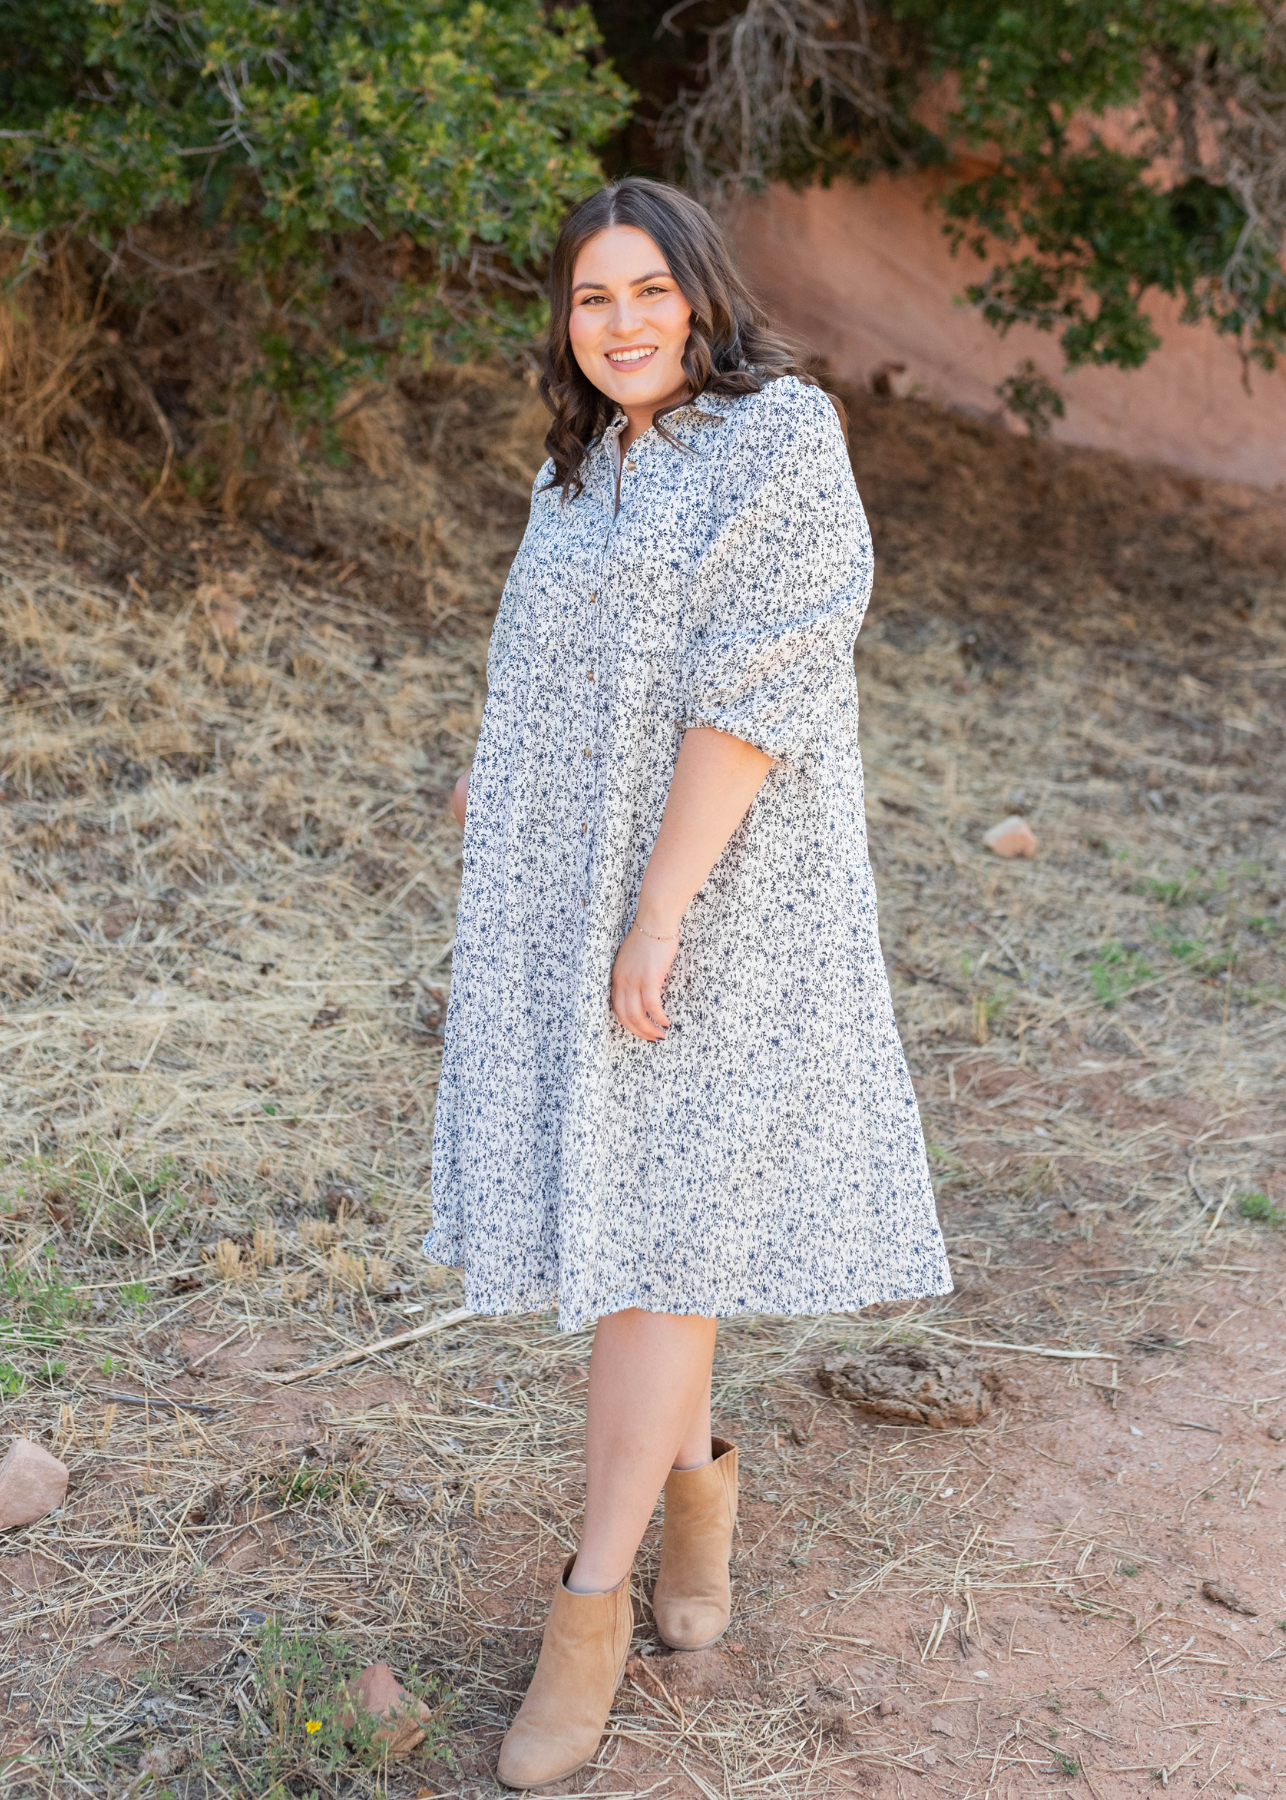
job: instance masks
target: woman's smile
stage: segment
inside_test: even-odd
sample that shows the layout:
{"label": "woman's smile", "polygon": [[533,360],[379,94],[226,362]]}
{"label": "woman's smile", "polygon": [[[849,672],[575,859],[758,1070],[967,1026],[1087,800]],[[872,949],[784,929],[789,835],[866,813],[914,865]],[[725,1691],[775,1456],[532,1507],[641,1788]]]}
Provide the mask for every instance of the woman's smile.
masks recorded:
{"label": "woman's smile", "polygon": [[606,352],[607,359],[616,367],[636,366],[651,359],[656,353],[657,345],[644,346]]}

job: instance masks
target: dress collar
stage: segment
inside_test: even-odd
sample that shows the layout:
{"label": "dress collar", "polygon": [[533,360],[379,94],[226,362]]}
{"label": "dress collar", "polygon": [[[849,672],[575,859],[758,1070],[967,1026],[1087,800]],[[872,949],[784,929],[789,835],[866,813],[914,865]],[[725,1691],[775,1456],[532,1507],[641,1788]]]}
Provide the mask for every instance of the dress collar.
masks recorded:
{"label": "dress collar", "polygon": [[[703,394],[667,412],[664,419],[667,425],[721,421],[732,401],[726,397]],[[628,422],[624,411],[618,411],[613,418],[603,429],[599,441],[613,463],[619,461],[619,439]],[[635,442],[640,442],[656,429],[650,426]]]}

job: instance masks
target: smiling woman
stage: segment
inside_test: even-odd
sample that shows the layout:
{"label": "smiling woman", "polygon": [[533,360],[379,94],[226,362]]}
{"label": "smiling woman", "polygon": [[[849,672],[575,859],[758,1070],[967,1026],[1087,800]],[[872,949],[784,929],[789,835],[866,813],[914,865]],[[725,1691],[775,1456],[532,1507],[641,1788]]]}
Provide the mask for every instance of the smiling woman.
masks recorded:
{"label": "smiling woman", "polygon": [[712,1644],[730,1623],[729,1557],[737,1507],[736,1448],[712,1434],[710,1380],[717,1316],[750,1311],[817,1314],[950,1290],[916,1104],[892,1014],[864,833],[853,644],[871,586],[872,548],[835,408],[767,327],[732,266],[713,221],[686,195],[633,179],[600,191],[567,220],[553,258],[550,343],[542,391],[553,414],[526,534],[507,581],[488,656],[489,693],[473,768],[462,780],[463,876],[434,1140],[432,1259],[464,1267],[468,1306],[502,1314],[557,1302],[562,1327],[596,1321],[587,1406],[585,1518],[579,1546],[556,1586],[536,1674],[502,1749],[497,1773],[511,1787],[539,1786],[573,1772],[596,1751],[631,1640],[630,1569],[662,1483],[666,1509],[653,1615],[664,1642],[685,1651]]}
{"label": "smiling woman", "polygon": [[768,381],[784,376],[804,378],[789,344],[771,329],[740,277],[709,214],[683,192],[635,178],[601,190],[572,214],[556,244],[551,272],[551,316],[547,359],[540,390],[554,417],[546,442],[553,464],[552,484],[575,496],[586,451],[621,409],[628,420],[621,450],[653,424],[665,436],[665,415],[688,398],[701,394],[739,396],[758,391]]}
{"label": "smiling woman", "polygon": [[657,247],[644,231],[630,225],[616,225],[591,238],[577,258],[567,334],[575,361],[598,392],[618,402],[628,421],[617,443],[622,453],[651,424],[655,415],[677,407],[688,395],[691,386],[683,365],[693,311],[668,266],[648,267],[656,262]]}

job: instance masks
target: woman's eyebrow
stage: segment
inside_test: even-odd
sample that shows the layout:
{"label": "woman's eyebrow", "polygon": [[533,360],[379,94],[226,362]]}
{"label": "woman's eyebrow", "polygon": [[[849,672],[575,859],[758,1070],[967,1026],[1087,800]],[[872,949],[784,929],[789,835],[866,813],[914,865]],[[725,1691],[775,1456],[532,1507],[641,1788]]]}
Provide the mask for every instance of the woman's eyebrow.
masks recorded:
{"label": "woman's eyebrow", "polygon": [[[628,285],[639,286],[658,277],[672,278],[671,273],[667,268],[662,268],[632,279]],[[576,293],[584,289],[603,289],[608,285],[604,282],[590,281],[584,281],[573,286],[572,292]]]}

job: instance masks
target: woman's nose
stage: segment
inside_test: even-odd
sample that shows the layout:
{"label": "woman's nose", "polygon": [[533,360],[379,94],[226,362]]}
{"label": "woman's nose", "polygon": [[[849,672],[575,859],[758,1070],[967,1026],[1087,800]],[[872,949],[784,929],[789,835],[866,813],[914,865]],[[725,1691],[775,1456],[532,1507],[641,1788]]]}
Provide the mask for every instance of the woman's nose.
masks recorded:
{"label": "woman's nose", "polygon": [[640,310],[631,298],[617,303],[613,320],[613,326],[618,335],[636,334],[643,329],[645,323]]}

